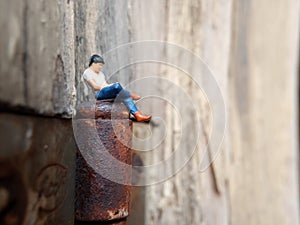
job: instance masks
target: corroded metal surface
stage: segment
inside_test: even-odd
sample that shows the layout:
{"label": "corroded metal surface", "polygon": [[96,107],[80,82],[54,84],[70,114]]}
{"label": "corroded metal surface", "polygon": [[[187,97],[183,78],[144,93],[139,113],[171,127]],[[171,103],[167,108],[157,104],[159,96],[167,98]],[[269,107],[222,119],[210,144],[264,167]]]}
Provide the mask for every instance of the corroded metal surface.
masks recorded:
{"label": "corroded metal surface", "polygon": [[1,146],[0,151],[0,225],[37,225],[54,224],[73,225],[74,212],[72,203],[74,198],[74,178],[76,146],[73,137],[71,122],[64,120],[50,118],[34,117],[0,113],[0,142]]}
{"label": "corroded metal surface", "polygon": [[112,119],[110,118],[117,119],[127,119],[129,118],[129,114],[124,104],[111,102],[107,101],[98,101],[94,102],[84,102],[77,106],[76,111],[76,115],[75,119],[89,119],[87,118],[94,119]]}
{"label": "corroded metal surface", "polygon": [[75,225],[130,225],[130,224],[127,219],[119,219],[121,220],[105,221],[101,221],[103,222],[97,221],[92,222],[80,221],[75,221]]}
{"label": "corroded metal surface", "polygon": [[[104,102],[97,106],[101,112],[106,111],[107,118],[98,118],[93,125],[90,119],[80,119],[78,128],[81,132],[80,139],[76,140],[83,146],[77,153],[76,170],[76,191],[75,210],[76,220],[81,221],[109,221],[124,218],[128,216],[130,207],[130,197],[131,187],[126,185],[119,184],[103,177],[97,170],[96,165],[91,165],[91,161],[101,164],[106,171],[100,171],[110,173],[117,165],[107,161],[96,154],[106,151],[113,157],[120,162],[131,164],[132,158],[132,153],[130,148],[132,136],[131,137],[132,122],[128,120],[128,111],[121,105],[116,107],[123,109],[120,115],[127,115],[126,119],[114,119],[113,121],[109,115],[112,108],[112,103]],[[94,141],[89,138],[90,133],[89,134],[88,129],[95,125],[97,136],[102,144],[97,146],[95,139]],[[120,170],[124,178],[130,183],[131,177],[131,171],[124,171]],[[85,151],[91,152],[91,154],[86,154]],[[95,142],[91,144],[87,142]],[[88,106],[83,109],[86,110]]]}

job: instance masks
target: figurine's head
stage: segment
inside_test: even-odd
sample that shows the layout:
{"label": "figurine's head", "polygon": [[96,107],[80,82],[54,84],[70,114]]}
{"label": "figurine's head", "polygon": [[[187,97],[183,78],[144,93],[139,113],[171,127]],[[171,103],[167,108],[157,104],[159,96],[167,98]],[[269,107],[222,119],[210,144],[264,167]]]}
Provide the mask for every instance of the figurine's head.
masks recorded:
{"label": "figurine's head", "polygon": [[96,54],[95,54],[91,56],[89,66],[90,66],[94,63],[100,63],[105,64],[104,61],[104,59],[100,56]]}
{"label": "figurine's head", "polygon": [[105,63],[104,62],[103,58],[100,56],[96,54],[95,54],[91,56],[89,64],[90,67],[93,67],[93,70],[96,72],[100,72],[100,71]]}

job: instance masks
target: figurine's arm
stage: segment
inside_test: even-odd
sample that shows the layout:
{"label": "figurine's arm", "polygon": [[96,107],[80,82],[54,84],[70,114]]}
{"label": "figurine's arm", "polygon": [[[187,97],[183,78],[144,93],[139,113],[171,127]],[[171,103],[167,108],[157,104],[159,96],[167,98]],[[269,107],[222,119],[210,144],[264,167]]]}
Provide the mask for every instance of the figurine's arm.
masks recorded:
{"label": "figurine's arm", "polygon": [[100,91],[102,88],[103,87],[98,84],[92,79],[91,79],[86,82],[92,87],[94,91]]}

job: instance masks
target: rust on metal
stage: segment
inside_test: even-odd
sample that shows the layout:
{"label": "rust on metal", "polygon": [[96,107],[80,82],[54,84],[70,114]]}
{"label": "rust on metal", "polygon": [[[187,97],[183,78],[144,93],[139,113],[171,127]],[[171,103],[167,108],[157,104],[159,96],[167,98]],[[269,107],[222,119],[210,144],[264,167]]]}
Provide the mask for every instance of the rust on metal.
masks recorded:
{"label": "rust on metal", "polygon": [[[85,157],[93,157],[87,156],[83,157],[82,151],[90,151],[94,152],[101,151],[107,151],[116,159],[121,162],[131,165],[132,161],[131,140],[132,121],[128,120],[129,116],[128,112],[123,104],[119,103],[114,104],[110,102],[99,102],[94,107],[86,103],[80,106],[77,112],[77,119],[81,120],[82,127],[78,128],[82,133],[80,139],[84,142],[89,140],[88,136],[89,134],[86,127],[91,126],[96,126],[96,131],[102,146],[92,145],[83,143],[84,148],[77,152],[76,169],[76,186],[75,215],[77,221],[109,221],[122,219],[128,217],[130,206],[130,199],[131,187],[126,185],[116,183],[101,176],[87,161],[90,161]],[[109,173],[111,168],[117,165],[110,165],[101,158],[97,159],[97,163],[105,164]],[[122,171],[122,176],[131,181],[131,171]],[[96,114],[95,124],[91,123],[92,113]],[[111,114],[115,106],[118,112],[114,112],[113,121]]]}
{"label": "rust on metal", "polygon": [[93,103],[91,102],[84,102],[80,104],[77,108],[76,118],[75,119],[121,119],[127,119],[129,118],[129,114],[124,105],[125,104],[118,103],[114,103],[107,101],[100,101],[100,100]]}

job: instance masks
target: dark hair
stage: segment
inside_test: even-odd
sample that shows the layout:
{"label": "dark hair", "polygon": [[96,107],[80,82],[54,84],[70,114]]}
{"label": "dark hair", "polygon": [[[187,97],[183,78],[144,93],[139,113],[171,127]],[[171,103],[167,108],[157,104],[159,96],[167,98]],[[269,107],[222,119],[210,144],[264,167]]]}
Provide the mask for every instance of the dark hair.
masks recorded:
{"label": "dark hair", "polygon": [[96,54],[95,54],[93,55],[92,55],[90,59],[89,66],[90,66],[94,63],[100,63],[105,64],[103,58],[100,56]]}

